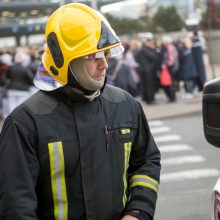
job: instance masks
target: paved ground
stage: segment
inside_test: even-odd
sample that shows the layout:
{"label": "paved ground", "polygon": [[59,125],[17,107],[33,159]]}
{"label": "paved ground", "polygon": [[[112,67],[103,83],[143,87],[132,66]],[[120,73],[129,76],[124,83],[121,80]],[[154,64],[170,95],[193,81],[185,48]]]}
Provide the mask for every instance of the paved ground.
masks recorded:
{"label": "paved ground", "polygon": [[157,94],[156,99],[158,103],[157,105],[148,105],[141,101],[143,108],[148,119],[149,120],[161,119],[179,116],[182,115],[195,113],[203,111],[202,110],[202,96],[195,96],[191,99],[186,100],[182,98],[183,94],[183,91],[177,93],[177,101],[174,103],[167,103],[167,99],[163,91],[161,91]]}

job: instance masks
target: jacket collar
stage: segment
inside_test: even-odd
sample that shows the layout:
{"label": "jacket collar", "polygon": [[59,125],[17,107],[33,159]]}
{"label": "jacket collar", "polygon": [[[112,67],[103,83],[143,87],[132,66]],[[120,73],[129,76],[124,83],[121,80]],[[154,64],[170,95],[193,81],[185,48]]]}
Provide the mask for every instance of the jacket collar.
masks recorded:
{"label": "jacket collar", "polygon": [[[45,90],[44,92],[51,95],[55,97],[57,97],[64,102],[71,105],[75,103],[85,102],[89,102],[89,100],[84,96],[79,94],[73,90],[71,86],[67,85],[64,85],[66,86],[56,89],[57,90],[46,92]],[[107,78],[105,78],[105,81],[103,86],[100,91],[100,95],[102,94],[105,88],[107,80]],[[100,96],[97,96],[93,101],[97,100]]]}

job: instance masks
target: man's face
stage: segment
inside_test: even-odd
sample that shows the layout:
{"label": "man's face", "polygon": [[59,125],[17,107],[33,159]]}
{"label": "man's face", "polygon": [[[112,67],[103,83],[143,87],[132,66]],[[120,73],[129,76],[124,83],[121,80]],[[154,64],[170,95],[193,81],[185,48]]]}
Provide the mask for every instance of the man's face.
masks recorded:
{"label": "man's face", "polygon": [[90,77],[95,80],[100,81],[104,81],[106,72],[106,70],[108,67],[107,58],[108,60],[108,54],[107,56],[108,51],[103,51],[95,54],[91,54],[85,57],[86,61],[86,68]]}
{"label": "man's face", "polygon": [[153,48],[154,46],[154,41],[151,39],[147,39],[145,43],[146,46]]}

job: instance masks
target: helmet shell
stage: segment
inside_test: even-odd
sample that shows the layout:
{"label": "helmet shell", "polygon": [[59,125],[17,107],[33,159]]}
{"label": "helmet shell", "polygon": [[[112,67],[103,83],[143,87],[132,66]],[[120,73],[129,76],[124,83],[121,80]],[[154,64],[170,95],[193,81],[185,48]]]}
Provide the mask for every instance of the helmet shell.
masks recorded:
{"label": "helmet shell", "polygon": [[110,49],[121,45],[119,38],[118,38],[108,22],[101,14],[88,6],[78,3],[71,3],[63,6],[56,10],[49,18],[47,23],[45,32],[46,42],[46,47],[45,51],[42,56],[42,62],[45,68],[52,77],[57,81],[62,84],[67,84],[68,76],[68,66],[70,62],[74,59],[104,50]]}

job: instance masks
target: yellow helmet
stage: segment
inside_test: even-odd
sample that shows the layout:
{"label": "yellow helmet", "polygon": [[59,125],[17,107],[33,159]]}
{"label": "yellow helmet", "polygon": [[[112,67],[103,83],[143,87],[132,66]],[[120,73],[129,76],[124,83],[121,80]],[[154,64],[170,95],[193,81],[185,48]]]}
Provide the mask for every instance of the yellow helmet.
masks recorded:
{"label": "yellow helmet", "polygon": [[64,85],[68,83],[68,65],[73,59],[105,50],[110,50],[111,57],[123,53],[123,48],[119,39],[106,19],[100,13],[89,7],[83,4],[77,3],[71,3],[63,6],[58,9],[52,14],[48,20],[45,33],[46,41],[46,49],[42,56],[42,63],[48,73],[53,77],[55,81]]}

